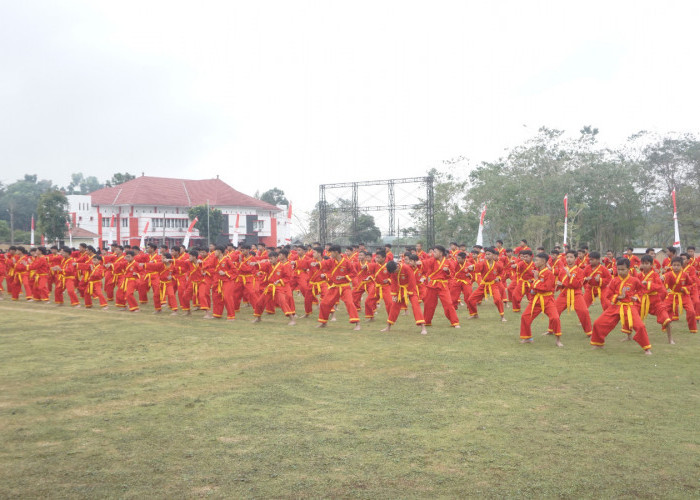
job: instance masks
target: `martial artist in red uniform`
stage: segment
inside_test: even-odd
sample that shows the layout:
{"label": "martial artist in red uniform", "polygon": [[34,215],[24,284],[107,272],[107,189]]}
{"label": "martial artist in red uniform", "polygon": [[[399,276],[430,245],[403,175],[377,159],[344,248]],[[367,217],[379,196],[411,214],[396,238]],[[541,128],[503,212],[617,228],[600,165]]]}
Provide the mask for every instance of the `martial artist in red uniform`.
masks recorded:
{"label": "martial artist in red uniform", "polygon": [[334,305],[340,300],[342,300],[348,313],[350,323],[355,325],[354,330],[360,330],[359,318],[352,299],[352,276],[354,267],[341,252],[339,245],[331,245],[328,250],[330,258],[321,262],[321,273],[320,277],[326,279],[328,283],[328,289],[320,304],[318,321],[319,323],[318,328],[325,328]]}
{"label": "martial artist in red uniform", "polygon": [[557,311],[560,316],[564,310],[575,311],[585,334],[590,337],[592,333],[592,323],[590,317],[589,310],[586,304],[581,290],[583,285],[584,271],[576,265],[576,253],[572,250],[567,250],[566,254],[566,264],[558,271],[557,284],[560,288],[561,292],[556,300]]}
{"label": "martial artist in red uniform", "polygon": [[447,258],[445,248],[437,244],[432,250],[433,256],[423,259],[422,263],[426,289],[423,299],[424,307],[424,317],[427,326],[431,326],[432,321],[437,305],[438,299],[440,300],[446,317],[454,328],[460,328],[459,321],[455,310],[452,304],[452,299],[449,289],[449,280],[454,270],[454,261]]}
{"label": "martial artist in red uniform", "polygon": [[501,296],[499,287],[494,285],[501,281],[502,267],[500,263],[496,261],[496,251],[492,248],[487,248],[484,250],[485,260],[477,262],[473,267],[474,273],[481,276],[478,287],[472,293],[467,303],[470,315],[469,319],[474,319],[478,318],[478,312],[477,305],[482,299],[491,295],[501,317],[501,321],[505,322],[503,301]]}
{"label": "martial artist in red uniform", "polygon": [[623,333],[628,334],[633,330],[635,331],[634,339],[642,348],[647,355],[651,355],[651,346],[646,328],[640,317],[638,310],[640,301],[638,294],[642,286],[638,280],[630,275],[630,261],[625,258],[619,258],[616,263],[618,274],[610,283],[608,287],[612,293],[611,304],[595,321],[593,325],[593,331],[590,342],[594,349],[599,349],[603,347],[607,336],[621,320]]}
{"label": "martial artist in red uniform", "polygon": [[635,276],[641,283],[642,287],[640,291],[640,318],[644,321],[649,314],[656,316],[657,322],[666,333],[670,344],[675,344],[672,337],[671,327],[672,321],[669,316],[665,303],[666,289],[664,284],[659,275],[655,270],[653,266],[653,262],[659,262],[650,255],[645,255],[641,257],[640,271]]}
{"label": "martial artist in red uniform", "polygon": [[390,261],[385,265],[391,280],[391,286],[392,306],[388,316],[387,325],[381,332],[389,332],[391,328],[395,323],[403,306],[407,306],[410,302],[416,324],[421,328],[420,334],[427,334],[425,322],[420,306],[418,295],[418,291],[414,271],[408,264],[402,263],[398,264],[394,261]]}
{"label": "martial artist in red uniform", "polygon": [[683,269],[682,257],[674,257],[671,261],[671,269],[664,274],[664,282],[668,292],[666,299],[666,304],[667,310],[671,315],[672,321],[678,321],[685,308],[688,328],[691,333],[697,333],[697,323],[696,314],[690,291],[692,284],[692,279],[688,272]]}
{"label": "martial artist in red uniform", "polygon": [[547,267],[548,263],[549,257],[546,253],[538,253],[534,260],[536,269],[533,273],[534,281],[529,291],[530,297],[530,302],[521,316],[520,333],[521,343],[532,343],[531,325],[535,318],[543,311],[549,319],[549,328],[555,337],[557,347],[564,347],[560,340],[561,334],[561,326],[557,309],[556,304],[553,297],[556,286],[554,273]]}
{"label": "martial artist in red uniform", "polygon": [[594,251],[589,254],[590,262],[584,269],[584,286],[585,288],[584,297],[587,307],[591,306],[597,296],[600,300],[604,311],[610,304],[606,291],[606,289],[612,278],[606,267],[601,264],[599,252]]}

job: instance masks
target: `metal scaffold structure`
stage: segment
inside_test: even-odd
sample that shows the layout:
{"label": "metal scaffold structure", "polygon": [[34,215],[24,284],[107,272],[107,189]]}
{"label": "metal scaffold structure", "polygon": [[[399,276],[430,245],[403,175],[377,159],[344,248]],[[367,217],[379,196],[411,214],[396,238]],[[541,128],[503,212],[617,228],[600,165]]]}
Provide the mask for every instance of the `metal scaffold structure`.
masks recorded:
{"label": "metal scaffold structure", "polygon": [[[397,212],[418,211],[424,221],[420,233],[425,239],[425,243],[429,246],[434,245],[435,230],[434,225],[434,178],[431,176],[328,184],[319,184],[319,236],[321,243],[326,244],[329,239],[328,217],[334,213],[349,210],[352,220],[352,233],[356,235],[358,227],[358,219],[361,213],[368,212],[379,212],[388,215],[388,221],[385,236],[398,236],[397,217]],[[368,197],[374,202],[377,197],[376,193],[367,192],[372,188],[376,189],[386,187],[386,204],[371,204],[360,201]],[[420,189],[421,196],[411,193],[400,196],[397,203],[397,186],[412,185],[414,191]],[[349,201],[349,205],[339,206],[335,203],[339,200]]]}

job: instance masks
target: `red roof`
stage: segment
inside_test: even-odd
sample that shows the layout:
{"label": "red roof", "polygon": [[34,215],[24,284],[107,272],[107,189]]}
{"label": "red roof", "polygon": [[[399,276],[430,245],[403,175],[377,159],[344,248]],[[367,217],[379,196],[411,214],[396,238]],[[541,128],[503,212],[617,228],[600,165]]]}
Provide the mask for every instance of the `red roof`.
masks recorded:
{"label": "red roof", "polygon": [[251,207],[264,210],[276,211],[280,209],[275,206],[237,191],[219,179],[213,179],[195,180],[142,176],[113,187],[106,187],[91,193],[92,205],[129,205],[162,206],[181,206],[188,207],[206,204],[208,199],[210,206],[232,206]]}
{"label": "red roof", "polygon": [[74,227],[70,230],[72,237],[79,238],[98,238],[100,234],[97,234],[80,227]]}

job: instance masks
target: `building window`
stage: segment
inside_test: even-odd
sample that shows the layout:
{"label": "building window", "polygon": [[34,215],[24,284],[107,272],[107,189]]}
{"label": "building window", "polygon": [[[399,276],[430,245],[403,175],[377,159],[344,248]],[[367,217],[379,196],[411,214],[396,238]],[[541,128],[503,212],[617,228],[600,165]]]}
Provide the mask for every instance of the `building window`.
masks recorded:
{"label": "building window", "polygon": [[263,231],[265,228],[264,220],[255,220],[253,224],[253,230],[256,231]]}
{"label": "building window", "polygon": [[129,224],[128,219],[129,218],[122,218],[121,221],[121,225],[123,228],[127,228]]}

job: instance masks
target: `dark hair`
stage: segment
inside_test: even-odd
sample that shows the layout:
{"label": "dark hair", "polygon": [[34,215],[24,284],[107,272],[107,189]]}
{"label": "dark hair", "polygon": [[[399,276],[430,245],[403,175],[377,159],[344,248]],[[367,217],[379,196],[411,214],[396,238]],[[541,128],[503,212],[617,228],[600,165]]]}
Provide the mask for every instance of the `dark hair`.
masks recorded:
{"label": "dark hair", "polygon": [[526,239],[521,239],[521,242],[525,243],[527,245],[528,243]]}
{"label": "dark hair", "polygon": [[341,248],[339,245],[335,245],[331,244],[328,249],[329,253],[332,252],[336,252],[340,253],[341,252]]}
{"label": "dark hair", "polygon": [[375,252],[375,256],[380,256],[386,258],[386,251],[381,249],[379,249]]}
{"label": "dark hair", "polygon": [[491,247],[485,247],[484,250],[485,253],[498,254],[497,250],[495,248]]}
{"label": "dark hair", "polygon": [[268,258],[277,257],[278,257],[279,253],[277,251],[271,250],[273,251],[268,251]]}
{"label": "dark hair", "polygon": [[652,248],[648,248],[645,250],[645,254],[649,254],[650,251],[654,251],[654,249]]}
{"label": "dark hair", "polygon": [[541,252],[537,254],[536,257],[542,259],[546,261],[548,261],[549,257],[549,255],[544,252]]}
{"label": "dark hair", "polygon": [[413,255],[413,254],[408,256],[408,259],[414,261],[419,261],[420,259],[417,255]]}
{"label": "dark hair", "polygon": [[678,262],[679,263],[682,265],[683,262],[681,257],[673,257],[671,260],[671,264]]}
{"label": "dark hair", "polygon": [[592,259],[598,259],[598,261],[601,257],[600,253],[598,251],[594,251],[589,253],[589,258]]}
{"label": "dark hair", "polygon": [[532,256],[533,254],[532,250],[528,249],[524,249],[519,252],[519,255],[528,255]]}
{"label": "dark hair", "polygon": [[289,250],[285,248],[281,248],[283,249],[279,250],[278,254],[283,255],[286,257],[289,255]]}
{"label": "dark hair", "polygon": [[632,247],[628,247],[627,246],[626,251],[632,251],[632,253],[634,249]]}
{"label": "dark hair", "polygon": [[385,243],[384,245],[386,249],[387,248],[391,249],[392,247],[393,246],[389,243]]}
{"label": "dark hair", "polygon": [[319,246],[315,246],[311,249],[315,252],[320,253],[318,254],[323,254],[323,247]]}
{"label": "dark hair", "polygon": [[495,241],[497,242],[495,243],[500,243],[501,245],[503,244],[503,240],[499,239]]}
{"label": "dark hair", "polygon": [[133,257],[135,256],[135,252],[132,250],[127,250],[125,253],[125,254]]}
{"label": "dark hair", "polygon": [[435,245],[434,248],[435,249],[439,250],[443,255],[446,254],[446,250],[444,246],[440,245]]}
{"label": "dark hair", "polygon": [[219,251],[223,253],[225,253],[225,246],[221,245],[217,245],[216,247],[215,245],[215,251]]}
{"label": "dark hair", "polygon": [[616,264],[618,268],[622,266],[623,267],[631,268],[630,267],[630,260],[626,258],[619,258],[616,260]]}
{"label": "dark hair", "polygon": [[101,255],[97,255],[97,254],[93,256],[92,259],[96,259],[101,262],[102,262],[103,259]]}
{"label": "dark hair", "polygon": [[398,265],[395,261],[391,260],[386,264],[386,268],[389,273],[393,273],[397,270],[398,266]]}
{"label": "dark hair", "polygon": [[467,256],[466,252],[459,252],[458,254],[457,252],[457,257],[459,257],[466,258]]}
{"label": "dark hair", "polygon": [[695,251],[696,250],[695,246],[689,246],[688,245],[687,250],[691,250]]}
{"label": "dark hair", "polygon": [[644,263],[653,263],[654,259],[653,257],[647,254],[644,254],[640,259],[641,262]]}
{"label": "dark hair", "polygon": [[577,252],[576,251],[572,249],[568,249],[565,253],[567,255],[571,254],[572,255],[576,256],[577,254]]}

